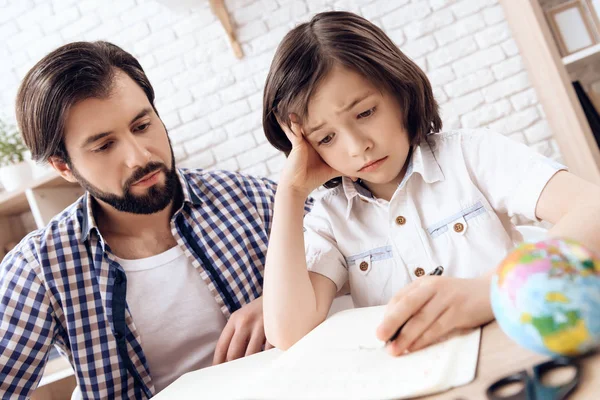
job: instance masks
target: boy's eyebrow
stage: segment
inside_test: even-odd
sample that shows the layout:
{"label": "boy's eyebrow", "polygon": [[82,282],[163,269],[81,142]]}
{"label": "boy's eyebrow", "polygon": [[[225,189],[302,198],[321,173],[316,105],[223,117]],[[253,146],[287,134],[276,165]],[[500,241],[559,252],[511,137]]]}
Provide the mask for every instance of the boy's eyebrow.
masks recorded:
{"label": "boy's eyebrow", "polygon": [[[107,132],[104,132],[93,135],[89,137],[85,140],[81,146],[81,148],[84,148],[93,143],[111,134],[113,132],[111,131]],[[143,109],[131,120],[130,124],[132,124],[138,119],[151,113],[152,109],[151,107],[147,107]]]}
{"label": "boy's eyebrow", "polygon": [[338,113],[339,114],[349,111],[351,109],[357,104],[361,102],[374,93],[371,91],[369,91],[359,96],[349,104],[341,109]]}
{"label": "boy's eyebrow", "polygon": [[[361,95],[360,95],[347,105],[343,107],[339,112],[338,110],[338,114],[349,111],[351,109],[356,105],[364,100],[373,94],[372,90],[367,92],[363,94]],[[322,128],[325,124],[326,123],[322,123],[314,127],[309,127],[306,131],[305,137],[307,137],[313,133],[314,132]]]}
{"label": "boy's eyebrow", "polygon": [[325,122],[322,123],[314,127],[306,129],[305,137],[307,137],[311,135],[314,132],[322,128],[325,124]]}

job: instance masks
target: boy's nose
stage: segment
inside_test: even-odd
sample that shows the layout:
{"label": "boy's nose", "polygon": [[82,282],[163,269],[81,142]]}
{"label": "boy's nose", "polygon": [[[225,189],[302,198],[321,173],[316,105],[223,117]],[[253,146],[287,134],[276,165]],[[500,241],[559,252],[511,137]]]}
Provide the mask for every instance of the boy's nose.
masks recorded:
{"label": "boy's nose", "polygon": [[366,151],[372,148],[373,144],[371,140],[367,136],[360,134],[351,134],[349,142],[349,152],[352,157],[359,157],[363,156]]}

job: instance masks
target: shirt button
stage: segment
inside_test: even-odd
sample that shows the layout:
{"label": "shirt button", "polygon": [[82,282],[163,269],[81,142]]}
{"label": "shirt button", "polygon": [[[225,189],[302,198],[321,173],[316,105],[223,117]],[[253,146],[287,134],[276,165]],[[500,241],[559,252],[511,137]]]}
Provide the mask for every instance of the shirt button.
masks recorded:
{"label": "shirt button", "polygon": [[424,269],[420,267],[416,268],[414,272],[415,274],[415,276],[420,277],[424,275],[425,273]]}
{"label": "shirt button", "polygon": [[463,224],[459,222],[460,223],[455,223],[453,227],[454,231],[458,233],[462,232],[464,230],[464,226]]}
{"label": "shirt button", "polygon": [[368,263],[364,261],[362,262],[361,262],[359,266],[360,270],[364,272],[365,271],[367,271],[368,267]]}
{"label": "shirt button", "polygon": [[405,217],[401,216],[396,217],[396,220],[395,220],[398,225],[403,225],[407,222],[406,221]]}

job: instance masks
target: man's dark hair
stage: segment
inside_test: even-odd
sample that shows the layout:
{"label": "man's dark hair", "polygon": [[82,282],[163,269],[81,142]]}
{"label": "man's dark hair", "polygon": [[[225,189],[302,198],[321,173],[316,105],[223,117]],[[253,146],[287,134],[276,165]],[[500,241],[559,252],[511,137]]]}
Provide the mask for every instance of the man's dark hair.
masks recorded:
{"label": "man's dark hair", "polygon": [[[263,127],[268,141],[275,147],[288,155],[293,147],[277,121],[290,125],[289,114],[294,112],[302,120],[306,118],[309,100],[334,65],[345,67],[362,75],[380,89],[396,97],[400,106],[399,111],[413,147],[419,145],[429,133],[439,132],[443,126],[430,83],[425,74],[412,60],[405,55],[381,29],[367,20],[353,13],[332,11],[317,14],[311,20],[292,29],[284,38],[276,51],[266,82],[263,99]],[[337,178],[324,185],[330,187],[338,185],[342,180]]]}
{"label": "man's dark hair", "polygon": [[64,142],[64,133],[65,121],[69,111],[76,103],[89,98],[104,98],[110,94],[116,72],[121,71],[125,73],[143,89],[150,103],[154,109],[154,91],[143,69],[136,58],[116,45],[103,41],[94,42],[75,42],[60,47],[43,58],[28,72],[20,86],[16,101],[16,111],[17,121],[24,140],[30,150],[34,161],[47,162],[49,158],[55,156],[69,163],[69,159]]}

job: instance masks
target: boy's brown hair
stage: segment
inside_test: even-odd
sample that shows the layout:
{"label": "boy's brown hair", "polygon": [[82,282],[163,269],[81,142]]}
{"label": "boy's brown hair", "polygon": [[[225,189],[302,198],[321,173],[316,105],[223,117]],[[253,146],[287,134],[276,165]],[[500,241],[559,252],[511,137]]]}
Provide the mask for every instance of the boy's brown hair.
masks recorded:
{"label": "boy's brown hair", "polygon": [[[399,49],[381,29],[358,15],[347,12],[324,12],[314,16],[311,20],[296,27],[286,35],[275,53],[266,82],[263,98],[263,127],[268,141],[275,147],[288,155],[293,147],[276,119],[289,125],[289,113],[297,113],[302,121],[306,117],[309,101],[319,84],[335,64],[358,72],[382,90],[387,91],[396,97],[400,105],[404,124],[413,147],[422,142],[429,133],[441,131],[442,123],[429,80],[421,69]],[[339,179],[335,182],[328,182],[330,187],[338,183]]]}

